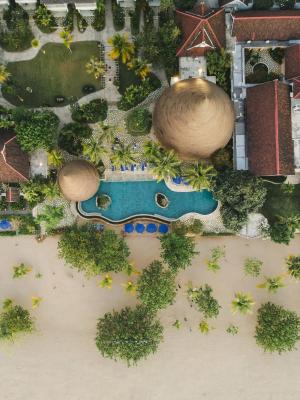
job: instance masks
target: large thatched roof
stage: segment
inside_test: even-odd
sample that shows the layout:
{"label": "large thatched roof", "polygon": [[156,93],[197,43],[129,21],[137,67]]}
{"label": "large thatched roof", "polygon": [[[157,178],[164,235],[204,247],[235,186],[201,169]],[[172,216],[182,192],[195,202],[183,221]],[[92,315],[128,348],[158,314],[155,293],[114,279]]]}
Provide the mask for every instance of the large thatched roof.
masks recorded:
{"label": "large thatched roof", "polygon": [[58,178],[58,182],[60,189],[63,194],[68,200],[75,201],[82,201],[86,200],[90,198],[97,192],[99,185],[99,175],[96,169],[93,165],[86,161],[82,160],[75,160],[68,163],[60,170]]}
{"label": "large thatched roof", "polygon": [[154,133],[164,147],[173,149],[179,154],[182,159],[196,159],[207,158],[212,155],[215,151],[225,146],[231,138],[233,132],[235,116],[233,107],[231,101],[226,93],[219,87],[215,84],[200,78],[183,80],[178,82],[165,90],[155,105],[153,121]]}

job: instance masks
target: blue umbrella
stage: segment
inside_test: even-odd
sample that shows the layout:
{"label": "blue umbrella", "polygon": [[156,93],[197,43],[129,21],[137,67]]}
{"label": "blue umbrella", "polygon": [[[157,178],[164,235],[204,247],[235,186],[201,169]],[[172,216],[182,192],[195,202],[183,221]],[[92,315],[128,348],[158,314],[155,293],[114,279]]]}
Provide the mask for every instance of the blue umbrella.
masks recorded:
{"label": "blue umbrella", "polygon": [[145,229],[145,226],[143,224],[139,223],[137,223],[135,227],[136,232],[139,233],[143,233]]}
{"label": "blue umbrella", "polygon": [[7,220],[1,220],[0,223],[0,229],[6,230],[11,228],[12,227],[11,223]]}
{"label": "blue umbrella", "polygon": [[159,233],[163,234],[167,233],[169,229],[167,225],[165,224],[160,224],[159,229]]}
{"label": "blue umbrella", "polygon": [[134,227],[132,223],[128,223],[124,225],[124,231],[127,233],[132,233],[134,231]]}
{"label": "blue umbrella", "polygon": [[155,233],[157,231],[157,227],[156,224],[152,223],[150,223],[148,224],[146,229],[148,233]]}
{"label": "blue umbrella", "polygon": [[178,184],[180,184],[182,180],[183,179],[179,176],[172,178],[173,183]]}

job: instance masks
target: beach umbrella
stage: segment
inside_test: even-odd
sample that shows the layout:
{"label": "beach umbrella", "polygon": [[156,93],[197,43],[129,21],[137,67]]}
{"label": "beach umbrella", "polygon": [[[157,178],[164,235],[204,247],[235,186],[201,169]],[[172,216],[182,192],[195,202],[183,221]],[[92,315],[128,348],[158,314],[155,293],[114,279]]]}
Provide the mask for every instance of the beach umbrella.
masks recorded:
{"label": "beach umbrella", "polygon": [[182,180],[183,179],[179,176],[172,178],[173,183],[178,184],[180,184]]}
{"label": "beach umbrella", "polygon": [[11,223],[7,220],[1,220],[0,223],[0,229],[7,230],[5,229],[10,229],[12,227]]}
{"label": "beach umbrella", "polygon": [[128,223],[124,225],[124,231],[127,233],[132,233],[134,230],[134,225],[132,223]]}
{"label": "beach umbrella", "polygon": [[135,227],[136,232],[139,233],[143,233],[145,229],[145,228],[144,224],[138,223],[137,223]]}
{"label": "beach umbrella", "polygon": [[148,224],[146,229],[148,233],[155,233],[157,231],[157,227],[156,224],[152,223],[150,223]]}
{"label": "beach umbrella", "polygon": [[159,229],[159,233],[163,234],[167,233],[169,229],[167,225],[165,224],[160,224]]}

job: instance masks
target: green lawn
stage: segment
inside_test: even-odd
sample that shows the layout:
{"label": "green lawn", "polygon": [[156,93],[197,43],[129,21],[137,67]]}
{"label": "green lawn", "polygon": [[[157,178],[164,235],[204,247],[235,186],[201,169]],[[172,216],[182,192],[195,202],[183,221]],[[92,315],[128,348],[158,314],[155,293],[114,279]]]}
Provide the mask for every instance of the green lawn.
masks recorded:
{"label": "green lawn", "polygon": [[[45,45],[34,59],[26,61],[9,63],[7,68],[11,74],[11,78],[17,88],[15,93],[8,93],[2,89],[3,96],[14,105],[23,105],[31,107],[47,106],[63,106],[70,103],[71,98],[78,99],[87,94],[82,91],[83,86],[88,85],[93,85],[98,90],[102,88],[102,84],[91,75],[87,74],[85,69],[85,65],[92,56],[100,56],[99,42],[93,41],[87,42],[78,42],[71,45],[71,52],[62,44],[49,43]],[[55,100],[56,96],[61,96],[65,97],[65,101],[58,104]]]}
{"label": "green lawn", "polygon": [[273,184],[266,182],[265,184],[268,190],[267,199],[263,207],[262,212],[268,219],[271,223],[276,215],[287,216],[296,215],[300,215],[300,184],[296,185],[293,194],[285,194],[281,189],[281,185]]}

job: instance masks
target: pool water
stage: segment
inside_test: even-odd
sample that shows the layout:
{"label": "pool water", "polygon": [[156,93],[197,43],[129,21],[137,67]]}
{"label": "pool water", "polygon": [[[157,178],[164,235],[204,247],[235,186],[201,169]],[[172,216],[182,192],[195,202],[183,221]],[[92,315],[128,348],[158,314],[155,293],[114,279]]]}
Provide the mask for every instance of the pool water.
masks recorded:
{"label": "pool water", "polygon": [[[121,222],[133,216],[142,215],[156,216],[164,218],[168,220],[176,220],[185,214],[193,212],[205,215],[212,213],[217,208],[217,203],[210,192],[206,190],[199,192],[176,192],[172,191],[166,186],[164,182],[148,181],[104,182],[100,184],[97,194],[91,198],[79,204],[79,210],[83,212],[86,216],[99,216],[114,222]],[[101,194],[106,194],[110,196],[112,202],[108,209],[104,210],[98,208],[96,204],[96,197]],[[167,208],[162,208],[157,205],[155,200],[155,196],[158,192],[163,194],[169,199],[169,204]]]}

